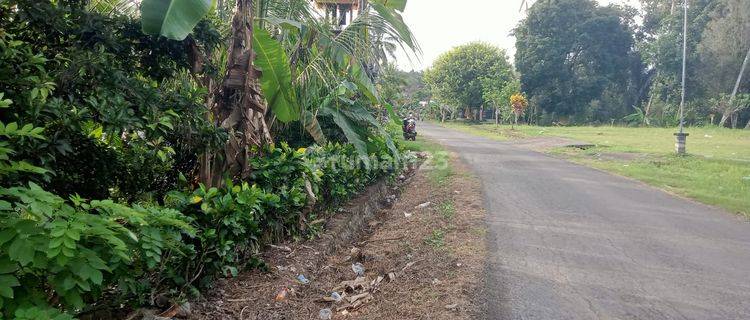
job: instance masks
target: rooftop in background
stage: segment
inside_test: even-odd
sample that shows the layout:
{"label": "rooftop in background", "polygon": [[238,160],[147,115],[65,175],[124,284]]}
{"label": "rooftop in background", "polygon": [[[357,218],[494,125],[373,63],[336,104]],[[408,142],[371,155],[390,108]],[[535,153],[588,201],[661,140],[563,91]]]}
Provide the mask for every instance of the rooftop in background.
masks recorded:
{"label": "rooftop in background", "polygon": [[312,0],[314,1],[319,12],[328,21],[337,28],[342,28],[351,23],[357,16],[361,0]]}

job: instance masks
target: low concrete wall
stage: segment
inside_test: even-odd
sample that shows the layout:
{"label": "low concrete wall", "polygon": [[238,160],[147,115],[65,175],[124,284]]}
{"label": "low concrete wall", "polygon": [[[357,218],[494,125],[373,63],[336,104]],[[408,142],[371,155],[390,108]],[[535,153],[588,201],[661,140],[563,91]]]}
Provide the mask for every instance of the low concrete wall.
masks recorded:
{"label": "low concrete wall", "polygon": [[329,253],[343,246],[348,246],[350,242],[357,238],[367,225],[368,221],[382,208],[387,204],[387,200],[390,195],[394,195],[399,192],[399,188],[389,186],[388,182],[384,179],[368,187],[357,197],[351,200],[341,209],[326,222],[324,234],[320,235],[324,242],[321,247]]}

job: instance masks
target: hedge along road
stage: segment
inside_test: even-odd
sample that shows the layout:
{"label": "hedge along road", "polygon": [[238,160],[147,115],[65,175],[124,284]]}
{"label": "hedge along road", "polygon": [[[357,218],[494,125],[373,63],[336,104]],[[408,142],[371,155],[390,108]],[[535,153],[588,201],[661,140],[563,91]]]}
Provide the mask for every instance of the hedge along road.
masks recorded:
{"label": "hedge along road", "polygon": [[674,196],[641,183],[500,142],[483,138],[421,122],[418,126],[420,136],[440,142],[459,154],[482,180],[487,212],[489,256],[487,260],[485,319],[750,319],[750,225],[748,221],[722,210]]}

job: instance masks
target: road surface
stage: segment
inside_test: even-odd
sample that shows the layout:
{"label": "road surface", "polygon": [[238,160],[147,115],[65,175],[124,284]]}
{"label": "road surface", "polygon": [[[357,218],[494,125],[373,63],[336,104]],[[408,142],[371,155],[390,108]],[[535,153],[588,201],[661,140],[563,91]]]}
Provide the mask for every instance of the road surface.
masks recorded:
{"label": "road surface", "polygon": [[482,181],[488,215],[488,265],[486,269],[485,319],[750,319],[750,222],[722,210],[671,195],[641,183],[500,142],[483,138],[421,122],[418,127],[421,136],[436,140],[459,154]]}

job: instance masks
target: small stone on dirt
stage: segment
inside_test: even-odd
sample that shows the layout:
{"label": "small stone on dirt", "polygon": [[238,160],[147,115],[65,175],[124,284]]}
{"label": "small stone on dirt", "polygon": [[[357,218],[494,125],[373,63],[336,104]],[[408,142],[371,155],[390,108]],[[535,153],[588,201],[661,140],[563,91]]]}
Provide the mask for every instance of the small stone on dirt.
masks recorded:
{"label": "small stone on dirt", "polygon": [[429,202],[426,202],[416,206],[415,209],[422,209],[427,207],[430,206],[431,202],[427,201]]}
{"label": "small stone on dirt", "polygon": [[412,215],[412,213],[409,213],[405,211],[403,213],[406,218],[410,218]]}
{"label": "small stone on dirt", "polygon": [[288,252],[292,252],[293,251],[290,247],[286,246],[279,246],[277,245],[269,244],[269,247],[280,250]]}
{"label": "small stone on dirt", "polygon": [[416,263],[414,262],[410,262],[406,264],[404,268],[402,268],[402,272],[403,272],[407,269],[414,265]]}
{"label": "small stone on dirt", "polygon": [[332,310],[327,308],[323,309],[322,308],[319,312],[319,319],[322,320],[330,320],[332,317]]}

